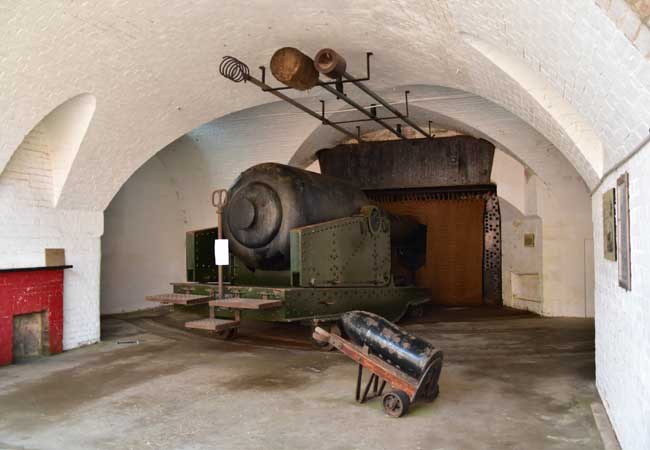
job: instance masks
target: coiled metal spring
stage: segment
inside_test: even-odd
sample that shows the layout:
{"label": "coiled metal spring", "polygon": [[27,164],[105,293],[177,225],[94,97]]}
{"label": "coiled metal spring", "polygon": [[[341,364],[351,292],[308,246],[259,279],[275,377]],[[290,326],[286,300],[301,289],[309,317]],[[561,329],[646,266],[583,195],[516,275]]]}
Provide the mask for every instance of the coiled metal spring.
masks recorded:
{"label": "coiled metal spring", "polygon": [[231,81],[238,82],[244,81],[248,79],[250,75],[249,67],[241,61],[231,56],[224,56],[220,64],[219,69],[220,74]]}

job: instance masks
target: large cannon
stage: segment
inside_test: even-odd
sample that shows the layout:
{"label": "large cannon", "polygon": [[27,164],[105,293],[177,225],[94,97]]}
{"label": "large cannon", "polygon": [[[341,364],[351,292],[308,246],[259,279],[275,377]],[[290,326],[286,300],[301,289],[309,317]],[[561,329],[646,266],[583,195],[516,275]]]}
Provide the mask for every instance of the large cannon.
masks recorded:
{"label": "large cannon", "polygon": [[266,163],[254,166],[243,172],[237,179],[229,191],[229,200],[224,212],[224,234],[229,239],[231,249],[250,269],[285,270],[289,268],[290,260],[290,231],[295,228],[324,222],[357,214],[363,205],[368,205],[369,201],[360,189],[347,181],[280,164]]}
{"label": "large cannon", "polygon": [[409,244],[420,242],[419,253],[424,252],[425,227],[409,216],[395,216],[387,214],[374,207],[357,185],[345,180],[275,163],[265,163],[251,167],[239,176],[229,191],[229,201],[224,211],[224,234],[229,239],[232,252],[251,270],[289,270],[291,259],[290,238],[292,229],[324,223],[360,214],[369,214],[369,230],[382,229],[390,235],[389,245],[410,250],[410,254],[400,253],[404,263],[415,271],[412,261],[417,260],[418,249]]}
{"label": "large cannon", "polygon": [[[410,217],[392,217],[370,202],[362,190],[350,181],[323,175],[280,164],[266,163],[251,167],[240,175],[228,192],[228,201],[223,211],[223,231],[232,253],[228,276],[230,284],[225,286],[225,298],[210,300],[211,318],[188,323],[188,327],[219,331],[237,328],[242,318],[272,321],[296,321],[313,324],[325,321],[333,323],[345,312],[360,309],[373,312],[397,321],[411,308],[417,311],[429,298],[428,290],[415,287],[394,271],[394,262],[403,260],[405,269],[414,273],[423,259],[424,243],[426,228]],[[215,295],[214,285],[206,283],[174,283],[174,293],[196,296]],[[192,254],[188,254],[187,261],[194,261],[196,268],[204,265]],[[219,320],[220,316],[234,319],[229,321]],[[195,250],[195,246],[188,246],[188,252]]]}

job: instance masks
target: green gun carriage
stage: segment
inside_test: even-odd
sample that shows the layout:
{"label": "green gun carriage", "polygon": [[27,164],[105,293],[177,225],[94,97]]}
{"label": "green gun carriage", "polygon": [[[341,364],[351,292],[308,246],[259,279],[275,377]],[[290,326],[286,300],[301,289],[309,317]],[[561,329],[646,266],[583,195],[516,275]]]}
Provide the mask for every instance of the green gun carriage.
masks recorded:
{"label": "green gun carriage", "polygon": [[[152,296],[146,299],[163,303],[188,305],[205,303],[209,305],[209,318],[186,322],[186,327],[213,331],[232,338],[243,319],[276,322],[298,322],[312,326],[333,326],[344,312],[364,309],[396,322],[410,310],[416,314],[429,299],[429,291],[406,283],[391,270],[396,263],[414,272],[417,266],[418,255],[414,256],[407,250],[415,248],[424,249],[425,245],[413,245],[414,240],[423,239],[426,233],[422,226],[406,218],[391,217],[369,202],[361,191],[352,185],[341,180],[278,164],[262,164],[245,171],[230,189],[223,227],[231,249],[230,264],[224,278],[223,297],[219,299],[218,286],[215,282],[214,255],[211,250],[217,233],[212,229],[189,233],[186,238],[188,282],[172,283],[174,293]],[[305,209],[316,210],[307,215]]]}

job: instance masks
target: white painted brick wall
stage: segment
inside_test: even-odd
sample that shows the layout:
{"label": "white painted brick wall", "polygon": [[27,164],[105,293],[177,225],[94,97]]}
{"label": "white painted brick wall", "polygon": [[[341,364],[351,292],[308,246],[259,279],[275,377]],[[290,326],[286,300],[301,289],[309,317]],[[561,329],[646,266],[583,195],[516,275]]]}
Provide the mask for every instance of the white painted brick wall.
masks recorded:
{"label": "white painted brick wall", "polygon": [[[609,168],[623,157],[643,139],[650,124],[650,63],[632,43],[605,12],[591,0],[561,0],[552,2],[536,1],[501,0],[492,2],[459,0],[449,0],[448,4],[452,15],[460,30],[485,41],[501,51],[505,51],[525,62],[529,68],[541,74],[544,81],[554,88],[598,134],[606,149],[604,167]],[[474,92],[496,101],[534,126],[562,151],[571,146],[562,128],[551,123],[543,111],[525,101],[526,93],[519,100],[511,95],[516,86],[502,79],[481,60],[472,57],[468,60],[481,67]],[[566,157],[573,162],[580,161],[576,156],[565,152]]]}
{"label": "white painted brick wall", "polygon": [[[596,266],[596,362],[597,386],[620,442],[624,450],[650,450],[650,365],[650,234],[647,229],[650,221],[650,150],[649,145],[608,178],[593,196],[594,250]],[[602,196],[605,191],[616,186],[616,180],[625,170],[630,174],[630,203],[632,290],[628,292],[618,286],[618,263],[605,260],[603,256]]]}
{"label": "white painted brick wall", "polygon": [[64,350],[99,341],[100,336],[99,321],[99,298],[100,238],[103,228],[103,213],[56,209],[52,208],[53,188],[49,154],[44,130],[37,126],[25,139],[14,154],[0,178],[0,267],[5,268],[40,266],[45,264],[44,248],[65,248],[66,263],[75,266],[64,273],[64,315],[63,346]]}
{"label": "white painted brick wall", "polygon": [[[541,274],[543,273],[541,252],[543,245],[541,218],[537,217],[524,216],[521,212],[508,203],[500,199],[500,203],[502,230],[502,285],[504,305],[513,308],[532,311],[538,314],[543,314],[543,300],[541,286],[538,286],[539,302],[532,301],[532,299],[519,299],[513,297],[512,282],[513,272],[517,274],[539,274],[536,281],[541,284]],[[526,248],[523,244],[524,233],[536,233],[536,248]]]}
{"label": "white painted brick wall", "polygon": [[[254,67],[267,62],[274,50],[290,42],[313,54],[323,44],[321,36],[328,35],[327,44],[345,53],[355,74],[363,71],[363,51],[375,50],[373,88],[409,84],[448,85],[489,98],[535,126],[548,139],[594,184],[590,163],[579,151],[591,152],[590,146],[577,147],[565,129],[572,126],[579,137],[581,129],[572,118],[548,115],[550,105],[531,95],[516,78],[508,80],[501,67],[467,43],[459,32],[468,34],[519,60],[533,70],[585,120],[585,133],[593,126],[607,149],[605,168],[616,161],[638,142],[650,123],[650,68],[646,59],[593,0],[558,0],[551,5],[537,0],[451,0],[435,5],[425,0],[405,1],[376,0],[320,2],[279,0],[275,2],[256,2],[254,9],[235,1],[191,3],[175,0],[162,9],[156,1],[119,2],[110,6],[95,2],[65,3],[56,8],[41,2],[12,2],[0,11],[0,40],[3,44],[0,108],[0,168],[4,165],[25,134],[46,114],[69,98],[87,91],[97,98],[97,110],[60,198],[62,207],[103,210],[120,187],[137,168],[168,143],[192,129],[215,118],[268,100],[272,98],[244,84],[235,85],[219,76],[215,69],[222,54],[234,54]],[[287,22],[277,10],[291,9],[293,20]],[[243,40],[241,24],[247,24]]]}
{"label": "white painted brick wall", "polygon": [[[625,35],[639,50],[645,58],[650,58],[650,33],[649,29],[650,23],[650,3],[646,0],[596,0],[596,2]],[[645,18],[645,22],[641,21]]]}
{"label": "white painted brick wall", "polygon": [[8,208],[17,203],[27,206],[46,207],[52,207],[53,191],[53,183],[50,157],[46,137],[46,131],[40,123],[26,136],[18,151],[13,154],[0,179],[0,208]]}
{"label": "white painted brick wall", "polygon": [[150,308],[158,305],[143,300],[146,295],[170,292],[169,282],[185,280],[185,231],[212,227],[216,226],[216,214],[209,195],[217,188],[228,188],[242,171],[257,163],[266,162],[286,163],[307,136],[319,123],[302,113],[295,114],[285,103],[276,102],[232,114],[198,128],[168,146],[147,162],[127,181],[106,210],[105,234],[102,238],[101,312],[106,314]]}
{"label": "white painted brick wall", "polygon": [[65,350],[99,341],[99,296],[100,236],[103,224],[103,213],[87,213],[75,211],[56,211],[44,217],[44,208],[16,208],[12,210],[14,215],[0,217],[0,227],[3,231],[0,240],[0,267],[5,268],[40,266],[44,265],[44,248],[65,248],[66,263],[75,267],[65,271],[64,298],[64,324],[63,345]]}

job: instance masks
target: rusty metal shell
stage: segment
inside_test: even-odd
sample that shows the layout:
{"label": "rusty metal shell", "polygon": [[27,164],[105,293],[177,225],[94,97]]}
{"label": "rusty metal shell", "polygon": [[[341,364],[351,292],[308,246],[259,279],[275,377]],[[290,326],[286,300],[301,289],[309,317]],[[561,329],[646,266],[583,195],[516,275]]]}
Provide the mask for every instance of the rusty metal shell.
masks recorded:
{"label": "rusty metal shell", "polygon": [[317,71],[331,78],[341,78],[346,71],[347,64],[345,59],[335,51],[329,48],[323,48],[317,52],[314,58],[314,64]]}
{"label": "rusty metal shell", "polygon": [[280,82],[288,86],[298,90],[305,90],[310,89],[315,86],[318,82],[319,75],[314,66],[314,61],[309,57],[296,48],[290,47],[285,47],[276,51],[271,58],[270,69],[275,78]]}

